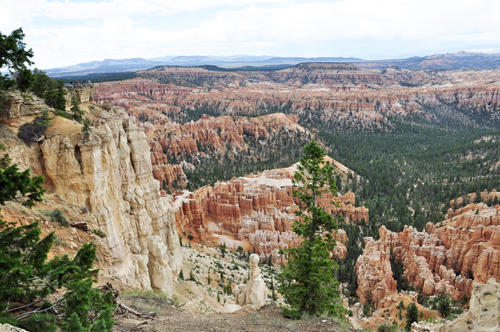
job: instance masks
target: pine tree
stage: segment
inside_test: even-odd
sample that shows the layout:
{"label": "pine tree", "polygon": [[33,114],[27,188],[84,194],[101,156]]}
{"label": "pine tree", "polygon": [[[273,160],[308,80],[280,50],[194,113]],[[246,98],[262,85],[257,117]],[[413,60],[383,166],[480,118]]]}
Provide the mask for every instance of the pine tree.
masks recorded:
{"label": "pine tree", "polygon": [[[31,302],[38,298],[46,301],[47,305],[63,310],[68,320],[75,312],[81,325],[88,326],[88,314],[90,310],[97,312],[112,306],[112,300],[110,292],[102,297],[98,289],[92,289],[93,278],[99,270],[93,270],[93,262],[96,257],[96,250],[91,242],[84,244],[73,259],[66,255],[46,261],[48,253],[52,246],[55,237],[53,232],[40,240],[41,230],[38,226],[38,222],[18,227],[14,222],[8,223],[0,219],[0,285],[0,321],[7,319],[13,320],[6,311],[11,303],[18,302]],[[23,204],[30,207],[42,199],[44,191],[41,187],[43,181],[42,177],[31,178],[29,170],[20,173],[17,165],[3,165],[0,169],[0,204],[15,197],[18,191],[28,199]],[[63,298],[59,298],[50,302],[47,296],[62,288],[67,288]],[[20,319],[29,317],[30,313],[19,314]]]}
{"label": "pine tree", "polygon": [[451,311],[451,303],[450,298],[446,296],[446,293],[443,293],[440,297],[438,304],[438,309],[442,316],[446,318],[446,317],[450,315]]}
{"label": "pine tree", "polygon": [[72,101],[72,106],[70,110],[72,114],[72,116],[76,121],[81,123],[83,120],[82,116],[85,114],[84,111],[79,108],[79,104],[76,98],[74,97],[73,96],[71,103]]}
{"label": "pine tree", "polygon": [[415,303],[413,302],[409,304],[407,308],[406,319],[406,328],[409,332],[411,330],[411,326],[413,322],[417,322],[418,320],[418,313],[419,315],[418,309]]}
{"label": "pine tree", "polygon": [[220,303],[221,298],[220,300],[220,295],[221,294],[217,293],[217,302]]}
{"label": "pine tree", "polygon": [[[21,27],[20,29],[14,30],[9,36],[0,33],[0,68],[6,68],[19,72],[28,70],[26,66],[34,63],[30,60],[33,56],[33,52],[31,49],[27,50],[25,48],[26,44],[22,41],[25,36]],[[11,79],[8,74],[4,76],[0,74],[0,90],[6,90],[15,84],[15,80]],[[2,106],[1,102],[0,106]]]}
{"label": "pine tree", "polygon": [[100,320],[96,320],[93,325],[92,328],[91,332],[108,332],[108,329],[107,329],[105,324],[104,321]]}
{"label": "pine tree", "polygon": [[332,234],[336,233],[339,216],[335,218],[318,206],[317,201],[322,195],[329,193],[334,197],[338,196],[332,166],[325,163],[324,158],[325,154],[323,149],[314,140],[305,146],[305,153],[301,158],[292,182],[294,186],[293,195],[298,199],[300,211],[295,212],[300,219],[295,221],[292,227],[295,234],[301,236],[305,239],[298,247],[279,252],[288,256],[288,262],[282,273],[279,274],[280,282],[279,291],[290,304],[291,308],[283,310],[285,315],[296,318],[305,313],[312,315],[318,315],[326,312],[330,315],[342,317],[347,311],[342,305],[337,291],[338,283],[334,275],[336,262],[329,257],[336,244]]}
{"label": "pine tree", "polygon": [[87,331],[82,325],[77,314],[73,313],[74,314],[70,315],[68,319],[63,323],[61,327],[61,331],[66,332],[85,332]]}
{"label": "pine tree", "polygon": [[267,261],[268,266],[272,266],[273,265],[272,262],[272,254],[270,254],[268,258],[268,263]]}
{"label": "pine tree", "polygon": [[92,124],[90,119],[86,118],[84,119],[83,120],[83,126],[81,130],[81,131],[84,135],[84,140],[87,140],[92,132]]}
{"label": "pine tree", "polygon": [[182,268],[179,275],[179,278],[182,280],[184,280],[184,276]]}
{"label": "pine tree", "polygon": [[[93,324],[92,332],[96,331],[103,332],[113,332],[113,324],[114,326],[113,314],[112,310],[109,308],[102,311],[101,311],[99,316]],[[100,325],[103,326],[98,329],[97,324],[102,324]]]}

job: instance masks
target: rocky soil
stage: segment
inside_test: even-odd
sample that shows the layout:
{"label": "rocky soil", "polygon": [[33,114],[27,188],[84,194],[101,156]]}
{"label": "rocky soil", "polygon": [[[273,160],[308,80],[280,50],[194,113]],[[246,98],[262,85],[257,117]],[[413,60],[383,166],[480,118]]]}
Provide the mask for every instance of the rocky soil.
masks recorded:
{"label": "rocky soil", "polygon": [[[306,318],[299,321],[288,319],[281,314],[282,309],[274,305],[269,305],[256,312],[249,312],[240,311],[229,314],[221,314],[193,315],[176,308],[172,308],[168,303],[163,310],[162,305],[147,300],[146,305],[141,304],[145,309],[153,303],[156,304],[156,308],[162,308],[162,313],[158,315],[159,320],[151,321],[147,321],[130,318],[119,318],[113,330],[119,332],[137,332],[198,331],[228,331],[226,332],[239,331],[271,332],[280,331],[300,331],[309,332],[318,331],[344,332],[356,330],[343,323],[326,317]],[[139,303],[143,301],[139,299],[134,303]]]}

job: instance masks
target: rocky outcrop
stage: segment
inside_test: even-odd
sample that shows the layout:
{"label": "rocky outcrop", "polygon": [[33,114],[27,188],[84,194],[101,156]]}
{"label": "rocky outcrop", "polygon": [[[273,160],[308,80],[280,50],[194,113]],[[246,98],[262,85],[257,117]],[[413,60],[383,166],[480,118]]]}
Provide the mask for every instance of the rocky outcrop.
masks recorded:
{"label": "rocky outcrop", "polygon": [[18,127],[23,123],[32,121],[35,117],[39,116],[44,109],[53,110],[45,104],[45,102],[33,94],[22,94],[17,91],[2,91],[6,98],[2,102],[3,106],[0,112],[0,122],[11,126]]}
{"label": "rocky outcrop", "polygon": [[[420,289],[422,295],[427,296],[445,293],[455,299],[460,299],[465,295],[471,297],[473,282],[485,283],[491,278],[500,278],[500,205],[490,209],[483,203],[467,205],[462,209],[448,215],[449,218],[437,226],[429,222],[425,231],[419,232],[414,228],[405,226],[403,232],[399,233],[390,232],[383,226],[379,229],[380,241],[366,240],[367,244],[363,254],[358,259],[357,265],[358,281],[358,296],[366,298],[368,290],[374,291],[373,285],[365,279],[372,280],[383,280],[387,274],[387,269],[378,268],[381,264],[378,257],[387,256],[388,251],[392,250],[395,262],[403,264],[404,271],[403,278]],[[375,271],[372,277],[366,278],[366,271]]]}
{"label": "rocky outcrop", "polygon": [[9,324],[0,324],[0,332],[29,332],[25,330],[17,327],[15,327]]}
{"label": "rocky outcrop", "polygon": [[113,264],[104,272],[120,279],[126,285],[136,288],[156,288],[168,294],[171,293],[172,281],[180,270],[182,258],[175,226],[175,219],[171,199],[161,196],[159,182],[153,178],[152,166],[148,143],[143,129],[137,127],[135,119],[115,107],[111,112],[101,111],[93,120],[92,132],[88,138],[84,138],[79,125],[75,125],[70,121],[60,121],[50,128],[52,134],[39,143],[34,144],[31,148],[21,145],[10,147],[9,152],[13,160],[22,167],[30,167],[33,175],[43,175],[45,179],[45,188],[72,203],[88,209],[97,218],[97,225],[90,225],[99,229],[107,235],[105,242],[111,253]]}
{"label": "rocky outcrop", "polygon": [[363,305],[368,300],[378,306],[384,307],[384,301],[389,295],[397,293],[396,282],[393,278],[390,259],[390,252],[389,248],[384,246],[383,242],[375,241],[370,236],[365,239],[365,248],[362,255],[359,256],[355,267],[358,278],[358,288],[356,293]]}
{"label": "rocky outcrop", "polygon": [[474,283],[473,286],[469,308],[469,311],[464,315],[451,322],[447,323],[440,327],[435,331],[444,332],[458,332],[471,330],[481,332],[495,332],[500,330],[500,286],[496,278],[491,278],[484,284]]}
{"label": "rocky outcrop", "polygon": [[252,254],[250,257],[250,276],[249,280],[247,284],[241,284],[237,286],[233,289],[236,304],[242,306],[247,305],[251,305],[257,309],[260,309],[266,302],[268,290],[262,277],[261,276],[261,271],[258,265],[260,259],[258,255]]}
{"label": "rocky outcrop", "polygon": [[[199,189],[192,193],[186,191],[175,193],[174,208],[176,212],[176,225],[179,233],[189,232],[198,240],[206,240],[209,233],[216,234],[212,240],[220,241],[221,230],[215,231],[215,229],[221,228],[227,231],[250,251],[260,254],[261,260],[266,261],[272,254],[272,261],[276,264],[286,263],[285,257],[279,254],[279,249],[292,248],[296,247],[304,240],[292,232],[292,225],[297,218],[294,212],[298,210],[297,200],[293,196],[292,177],[296,170],[296,165],[288,168],[269,170],[256,174],[233,179],[227,182],[217,182],[214,187],[207,186]],[[368,222],[368,210],[364,207],[355,207],[355,195],[349,192],[344,195],[336,197],[326,196],[320,199],[317,203],[331,213],[343,215],[346,222]],[[345,258],[347,237],[343,230],[339,230],[336,236],[338,243],[334,253],[338,257]],[[328,158],[332,163],[336,163],[341,174],[351,172],[346,167]],[[332,200],[338,203],[338,207],[331,204]]]}
{"label": "rocky outcrop", "polygon": [[84,108],[84,109],[88,110],[91,101],[93,101],[95,92],[93,84],[79,84],[77,85],[71,85],[67,86],[67,93],[66,100],[67,98],[66,109],[71,108],[72,104],[71,103],[74,98],[78,103],[80,108]]}

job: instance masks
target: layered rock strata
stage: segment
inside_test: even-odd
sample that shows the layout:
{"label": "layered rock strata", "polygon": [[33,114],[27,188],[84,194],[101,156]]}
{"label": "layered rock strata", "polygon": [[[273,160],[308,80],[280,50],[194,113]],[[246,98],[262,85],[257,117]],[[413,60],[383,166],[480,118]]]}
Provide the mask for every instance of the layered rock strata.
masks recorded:
{"label": "layered rock strata", "polygon": [[[467,110],[472,115],[484,115],[496,122],[500,121],[496,115],[500,101],[500,90],[497,82],[498,70],[474,71],[453,71],[436,74],[391,68],[375,71],[351,68],[347,65],[342,68],[323,68],[326,64],[302,64],[297,67],[269,73],[243,73],[228,75],[220,78],[213,89],[204,84],[205,76],[191,73],[193,79],[202,81],[199,87],[185,87],[152,82],[170,74],[165,71],[151,71],[142,79],[97,84],[95,100],[101,103],[106,100],[117,106],[122,106],[132,115],[153,119],[182,118],[183,109],[206,109],[217,114],[236,114],[241,115],[266,114],[277,111],[297,115],[305,121],[317,121],[328,126],[348,124],[363,130],[391,127],[387,117],[394,116],[404,118],[411,116],[419,116],[431,121],[439,121],[441,117],[452,117],[464,122],[473,121],[473,117],[464,117],[463,110]],[[310,81],[317,84],[301,84]],[[328,66],[337,66],[340,64],[328,64]]]}

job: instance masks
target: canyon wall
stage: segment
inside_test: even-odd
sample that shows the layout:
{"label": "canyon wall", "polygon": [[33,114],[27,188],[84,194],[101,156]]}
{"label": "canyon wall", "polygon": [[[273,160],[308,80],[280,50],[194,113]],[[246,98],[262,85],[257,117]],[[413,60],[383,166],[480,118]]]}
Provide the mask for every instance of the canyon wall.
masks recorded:
{"label": "canyon wall", "polygon": [[[29,147],[14,138],[9,142],[8,150],[14,162],[19,164],[21,169],[30,168],[33,174],[45,176],[45,189],[81,207],[85,207],[96,217],[97,225],[88,225],[102,231],[107,235],[105,241],[111,253],[113,263],[104,273],[119,279],[128,287],[148,289],[154,288],[171,295],[173,281],[180,269],[182,260],[177,233],[175,227],[175,217],[171,199],[161,196],[159,182],[154,179],[149,146],[143,129],[137,127],[136,120],[119,108],[115,108],[108,112],[93,105],[92,133],[86,139],[81,132],[81,124],[57,116],[52,121],[45,138]],[[21,115],[15,121],[3,121],[8,131],[16,133],[21,123],[32,119]],[[36,115],[38,111],[38,106],[32,109],[29,113]]]}
{"label": "canyon wall", "polygon": [[152,71],[147,78],[96,84],[95,100],[102,104],[105,99],[114,105],[123,107],[132,115],[153,123],[171,118],[177,122],[184,123],[186,109],[194,111],[201,110],[207,113],[221,115],[262,115],[278,112],[297,115],[301,121],[311,121],[320,123],[325,126],[347,126],[365,130],[373,130],[377,128],[388,130],[392,127],[388,119],[396,116],[403,120],[413,116],[417,116],[432,122],[438,122],[446,118],[468,123],[488,118],[490,122],[500,122],[496,112],[500,105],[500,85],[495,82],[494,74],[498,75],[498,71],[490,73],[477,73],[470,75],[460,71],[437,74],[431,77],[425,72],[414,72],[391,68],[385,68],[383,73],[363,73],[363,70],[348,70],[351,76],[372,77],[369,83],[334,82],[328,79],[322,80],[315,84],[294,84],[295,79],[300,81],[304,79],[299,72],[308,77],[321,77],[325,75],[341,75],[347,70],[327,70],[328,74],[323,73],[323,68],[310,72],[306,70],[295,70],[289,69],[266,74],[283,77],[274,81],[263,73],[256,77],[249,74],[229,75],[214,88],[202,80],[199,87],[185,87],[154,82],[159,80]]}

